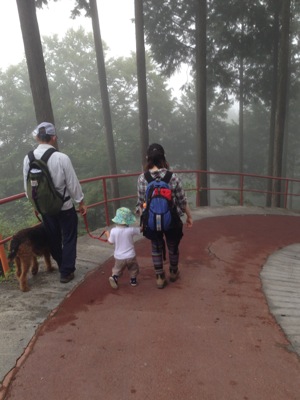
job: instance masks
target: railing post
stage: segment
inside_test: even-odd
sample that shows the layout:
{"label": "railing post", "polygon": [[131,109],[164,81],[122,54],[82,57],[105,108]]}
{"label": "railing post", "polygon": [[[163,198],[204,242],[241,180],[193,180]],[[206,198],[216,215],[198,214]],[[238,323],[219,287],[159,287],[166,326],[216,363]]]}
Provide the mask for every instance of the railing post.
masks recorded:
{"label": "railing post", "polygon": [[106,179],[104,178],[102,182],[103,182],[103,188],[104,200],[105,210],[106,226],[109,226],[110,224],[109,213],[108,209],[107,192]]}
{"label": "railing post", "polygon": [[240,176],[240,206],[243,206],[243,193],[244,177],[242,173]]}
{"label": "railing post", "polygon": [[196,175],[196,207],[200,207],[200,171],[198,171]]}
{"label": "railing post", "polygon": [[284,207],[286,210],[287,206],[288,194],[289,181],[290,180],[286,179],[285,187],[284,202]]}
{"label": "railing post", "polygon": [[[9,271],[10,270],[8,262],[5,251],[4,246],[4,244],[1,244],[0,247],[0,258],[4,275],[6,275]],[[0,235],[0,241],[2,241],[2,235]]]}

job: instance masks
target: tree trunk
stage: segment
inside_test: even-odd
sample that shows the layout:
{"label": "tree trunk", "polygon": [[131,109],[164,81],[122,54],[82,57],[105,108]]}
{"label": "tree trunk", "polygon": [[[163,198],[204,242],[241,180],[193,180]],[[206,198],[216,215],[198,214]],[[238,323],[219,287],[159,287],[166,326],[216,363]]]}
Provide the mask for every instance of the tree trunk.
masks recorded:
{"label": "tree trunk", "polygon": [[239,172],[242,173],[244,172],[244,69],[243,56],[240,57],[239,74]]}
{"label": "tree trunk", "polygon": [[37,122],[38,124],[44,121],[54,123],[54,118],[50,96],[45,65],[38,23],[36,13],[35,0],[17,0],[17,4],[23,40],[29,76],[30,84]]}
{"label": "tree trunk", "polygon": [[[289,93],[291,80],[290,71],[289,73],[291,66],[291,52],[290,54],[291,46],[291,35],[289,35],[288,58],[288,63],[287,70],[288,70],[286,86],[286,102],[285,115],[284,132],[285,132],[283,141],[282,172],[281,174],[283,178],[288,176],[289,142],[289,115],[290,105],[289,100],[290,98]],[[281,196],[281,201],[280,203],[282,207],[284,204],[284,196]]]}
{"label": "tree trunk", "polygon": [[[196,111],[197,117],[198,159],[198,169],[206,172],[208,168],[207,163],[207,111],[206,88],[206,22],[207,4],[206,0],[196,0],[196,80]],[[200,206],[208,206],[208,182],[207,173],[202,173],[200,176]]]}
{"label": "tree trunk", "polygon": [[149,145],[148,115],[147,92],[146,67],[145,55],[144,32],[143,7],[143,0],[135,0],[135,17],[136,39],[136,54],[137,70],[138,88],[139,110],[140,141],[141,145],[141,164],[145,163],[147,149]]}
{"label": "tree trunk", "polygon": [[239,73],[239,136],[238,141],[239,139],[239,143],[238,160],[239,158],[238,166],[239,172],[242,173],[244,172],[244,54],[245,50],[244,47],[244,41],[245,29],[244,16],[241,23],[240,45],[239,66],[238,75]]}
{"label": "tree trunk", "polygon": [[[90,5],[92,22],[97,62],[98,74],[101,96],[104,121],[107,144],[108,153],[109,161],[109,166],[110,174],[117,174],[117,168],[113,135],[112,123],[108,90],[103,48],[99,22],[97,4],[96,0],[90,0]],[[112,193],[114,198],[119,198],[119,191],[117,178],[112,181]],[[119,208],[119,202],[116,202],[114,207]]]}
{"label": "tree trunk", "polygon": [[[282,2],[281,15],[281,37],[279,51],[278,83],[276,110],[275,125],[274,148],[273,177],[282,177],[282,164],[283,150],[284,132],[286,112],[287,91],[288,77],[288,67],[289,45],[290,6],[290,0],[286,0]],[[280,207],[280,202],[281,180],[273,180],[272,192],[272,207]]]}
{"label": "tree trunk", "polygon": [[[277,91],[277,85],[278,63],[278,56],[279,34],[279,1],[275,1],[274,23],[273,32],[274,30],[273,39],[273,60],[272,83],[271,103],[270,124],[269,142],[268,161],[268,176],[272,176],[273,171],[274,151],[274,142],[275,120],[276,111]],[[267,188],[266,206],[269,207],[271,206],[272,194],[272,180],[268,179]]]}

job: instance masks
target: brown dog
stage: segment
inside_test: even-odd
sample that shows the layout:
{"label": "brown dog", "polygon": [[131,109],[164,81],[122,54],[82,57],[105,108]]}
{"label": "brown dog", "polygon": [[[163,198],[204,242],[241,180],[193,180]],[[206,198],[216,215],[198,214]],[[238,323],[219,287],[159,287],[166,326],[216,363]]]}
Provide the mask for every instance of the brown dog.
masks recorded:
{"label": "brown dog", "polygon": [[27,274],[31,268],[32,275],[36,275],[39,268],[37,257],[43,256],[44,258],[47,272],[52,272],[54,269],[51,264],[50,257],[50,252],[47,235],[43,224],[41,224],[36,226],[24,229],[17,232],[12,238],[10,245],[10,252],[7,258],[11,261],[15,260],[16,268],[16,275],[19,281],[21,291],[25,292],[30,290],[27,283]]}

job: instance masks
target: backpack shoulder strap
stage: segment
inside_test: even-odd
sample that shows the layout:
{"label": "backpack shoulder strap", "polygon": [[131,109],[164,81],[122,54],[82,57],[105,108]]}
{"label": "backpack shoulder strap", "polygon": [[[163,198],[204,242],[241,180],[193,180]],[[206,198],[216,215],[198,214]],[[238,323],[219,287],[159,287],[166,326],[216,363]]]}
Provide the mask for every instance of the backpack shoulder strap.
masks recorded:
{"label": "backpack shoulder strap", "polygon": [[48,161],[52,154],[57,151],[55,148],[49,148],[49,149],[45,151],[45,152],[41,158],[41,160],[45,162],[47,164]]}
{"label": "backpack shoulder strap", "polygon": [[149,170],[145,172],[144,175],[145,178],[148,183],[152,182],[153,180],[154,182],[154,179],[151,175],[150,171]]}
{"label": "backpack shoulder strap", "polygon": [[[46,164],[53,153],[57,152],[58,150],[52,147],[52,148],[47,149],[41,158],[42,161]],[[62,194],[63,202],[64,202],[68,201],[71,197],[70,196],[66,196],[65,198],[66,189],[67,189],[65,186],[63,196]],[[52,180],[51,174],[50,173],[48,169],[48,167],[46,171],[45,171],[50,182],[52,182]],[[56,190],[53,184],[53,182],[52,184],[53,186],[55,190]]]}
{"label": "backpack shoulder strap", "polygon": [[30,163],[35,160],[34,153],[35,152],[31,151],[28,153],[29,163]]}
{"label": "backpack shoulder strap", "polygon": [[162,181],[166,182],[164,183],[169,183],[173,174],[171,171],[167,170],[166,174],[165,175],[162,179]]}
{"label": "backpack shoulder strap", "polygon": [[[164,177],[161,179],[160,180],[166,183],[169,183],[173,174],[171,171],[167,170],[167,171]],[[144,176],[148,183],[149,183],[155,180],[152,176],[149,170],[144,173]]]}

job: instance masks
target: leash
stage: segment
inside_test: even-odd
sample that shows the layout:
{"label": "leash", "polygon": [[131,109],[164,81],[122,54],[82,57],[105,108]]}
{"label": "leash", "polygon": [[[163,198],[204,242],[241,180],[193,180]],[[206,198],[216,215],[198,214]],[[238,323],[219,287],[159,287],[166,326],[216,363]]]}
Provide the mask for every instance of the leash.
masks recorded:
{"label": "leash", "polygon": [[84,222],[87,233],[92,239],[95,239],[103,242],[107,242],[108,241],[107,239],[103,239],[102,237],[105,233],[106,232],[105,230],[99,235],[101,236],[96,236],[92,235],[92,234],[89,229],[87,219],[87,214],[84,214],[83,217]]}
{"label": "leash", "polygon": [[[96,236],[92,235],[92,234],[89,229],[87,219],[87,214],[86,214],[84,215],[83,216],[84,222],[87,233],[91,238],[96,239],[103,242],[107,242],[108,241],[107,239],[103,239],[102,237],[105,233],[106,232],[105,230],[99,235],[101,236]],[[39,214],[36,210],[35,213],[35,214],[37,218],[41,223],[42,221],[42,220],[39,216]]]}
{"label": "leash", "polygon": [[34,210],[34,211],[36,218],[40,221],[38,222],[42,222],[42,220],[39,215],[38,211]]}

